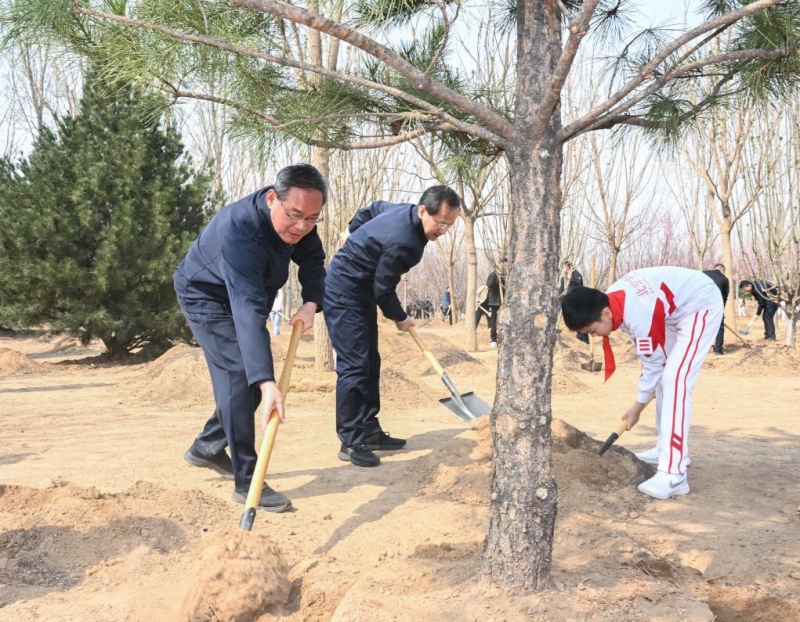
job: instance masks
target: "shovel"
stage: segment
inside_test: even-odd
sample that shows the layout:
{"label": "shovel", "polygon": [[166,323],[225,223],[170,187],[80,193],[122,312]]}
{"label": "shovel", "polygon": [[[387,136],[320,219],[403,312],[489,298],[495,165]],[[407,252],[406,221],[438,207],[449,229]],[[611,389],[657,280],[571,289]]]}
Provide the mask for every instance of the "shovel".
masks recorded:
{"label": "shovel", "polygon": [[622,421],[617,428],[598,449],[597,454],[598,456],[602,456],[611,446],[627,429],[627,421]]}
{"label": "shovel", "polygon": [[[602,456],[627,429],[627,421],[623,420],[619,423],[617,428],[598,449],[597,454],[598,456]],[[654,393],[650,395],[647,405],[656,398]]]}
{"label": "shovel", "polygon": [[[737,337],[742,343],[745,347],[749,349],[752,348],[752,345],[741,337],[740,335],[729,326],[726,324],[724,324],[725,328]],[[749,330],[748,333],[743,333],[745,334],[749,334]]]}
{"label": "shovel", "polygon": [[749,335],[750,333],[750,328],[754,322],[759,316],[753,316],[753,317],[744,330],[740,330],[738,331],[740,335]]}
{"label": "shovel", "polygon": [[468,423],[491,412],[491,407],[472,392],[460,394],[451,380],[431,351],[425,346],[414,327],[410,326],[407,330],[425,356],[432,368],[442,380],[453,398],[445,398],[438,400],[462,420]]}
{"label": "shovel", "polygon": [[[280,420],[277,410],[272,410],[264,435],[245,504],[245,508],[240,520],[239,527],[245,531],[251,531],[256,515],[256,509],[261,493]],[[303,330],[303,321],[297,321],[293,326],[291,338],[278,385],[281,395],[285,399],[289,389],[292,367],[296,352]]]}

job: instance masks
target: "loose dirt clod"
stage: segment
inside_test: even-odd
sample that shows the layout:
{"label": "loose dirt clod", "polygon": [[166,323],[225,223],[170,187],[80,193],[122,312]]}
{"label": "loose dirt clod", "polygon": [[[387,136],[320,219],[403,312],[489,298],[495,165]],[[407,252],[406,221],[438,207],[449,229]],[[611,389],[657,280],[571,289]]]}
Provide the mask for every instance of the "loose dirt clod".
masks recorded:
{"label": "loose dirt clod", "polygon": [[283,602],[289,593],[290,583],[288,576],[289,569],[277,544],[264,536],[241,531],[237,528],[230,527],[209,535],[204,541],[195,584],[191,587],[185,599],[180,619],[187,622],[253,622],[269,607]]}

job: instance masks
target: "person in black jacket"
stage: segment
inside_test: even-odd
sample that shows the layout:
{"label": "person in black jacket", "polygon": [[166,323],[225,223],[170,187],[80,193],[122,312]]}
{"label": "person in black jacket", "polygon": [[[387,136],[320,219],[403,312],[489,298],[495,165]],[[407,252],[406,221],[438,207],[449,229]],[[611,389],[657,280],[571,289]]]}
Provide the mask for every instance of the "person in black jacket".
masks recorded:
{"label": "person in black jacket", "polygon": [[755,280],[742,280],[739,285],[743,291],[751,294],[758,303],[756,316],[762,316],[765,329],[765,340],[772,341],[776,341],[775,332],[774,316],[779,307],[778,301],[779,293],[777,287],[766,281],[754,279]]}
{"label": "person in black jacket", "polygon": [[[327,198],[327,183],[318,170],[306,163],[285,167],[278,173],[275,185],[264,188],[220,210],[200,234],[174,273],[174,283],[181,309],[208,363],[217,408],[184,456],[190,464],[211,469],[235,481],[234,501],[245,503],[256,464],[254,413],[258,404],[261,421],[264,425],[274,409],[284,418],[283,400],[276,384],[267,323],[276,293],[287,282],[290,260],[298,265],[303,303],[289,323],[303,322],[304,330],[311,328],[324,294],[324,251],[315,227]],[[291,501],[264,483],[259,508],[277,512],[291,508]]]}
{"label": "person in black jacket", "polygon": [[486,285],[488,289],[485,305],[489,312],[489,317],[488,321],[490,330],[491,348],[497,348],[497,316],[499,309],[505,298],[505,287],[506,285],[504,273],[506,268],[506,258],[504,257],[501,261],[499,268],[499,276],[497,271],[492,271],[487,278]]}
{"label": "person in black jacket", "polygon": [[[721,293],[723,301],[723,309],[727,302],[730,286],[729,279],[724,275],[725,267],[722,263],[717,263],[712,270],[702,271],[712,279],[719,289]],[[723,348],[724,340],[724,316],[720,325],[714,345],[713,350],[715,354],[720,355],[724,354]]]}
{"label": "person in black jacket", "polygon": [[[565,261],[562,266],[562,273],[559,279],[558,296],[559,300],[563,300],[564,297],[579,287],[583,287],[584,284],[582,275],[578,270],[573,268],[571,262]],[[576,334],[576,338],[587,344],[591,343],[590,342],[588,334],[579,330]]]}
{"label": "person in black jacket", "polygon": [[433,186],[424,191],[418,204],[399,204],[377,201],[358,211],[348,225],[350,235],[330,263],[326,279],[324,303],[324,316],[337,357],[336,426],[341,445],[338,457],[357,466],[370,467],[380,465],[380,460],[373,451],[401,449],[405,444],[405,439],[394,438],[382,430],[378,417],[380,406],[379,388],[381,360],[378,348],[378,308],[404,332],[416,322],[406,314],[395,292],[402,276],[420,262],[428,241],[435,241],[452,227],[459,215],[461,203],[457,193],[444,186]]}

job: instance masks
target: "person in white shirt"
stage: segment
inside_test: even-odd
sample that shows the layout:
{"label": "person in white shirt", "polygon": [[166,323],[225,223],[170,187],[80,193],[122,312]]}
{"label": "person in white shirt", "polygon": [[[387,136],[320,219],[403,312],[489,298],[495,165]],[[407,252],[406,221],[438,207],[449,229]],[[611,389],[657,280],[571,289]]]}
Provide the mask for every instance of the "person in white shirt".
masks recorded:
{"label": "person in white shirt", "polygon": [[273,326],[273,333],[276,337],[280,334],[281,316],[283,312],[283,289],[278,289],[270,314],[270,318]]}
{"label": "person in white shirt", "polygon": [[636,399],[633,404],[622,416],[629,430],[638,422],[641,414],[655,392],[658,439],[656,448],[635,455],[643,460],[659,466],[656,475],[638,486],[640,491],[658,499],[666,499],[691,492],[685,470],[690,462],[688,454],[689,429],[692,415],[692,393],[703,363],[716,336],[723,314],[723,305],[719,290],[712,280],[699,271],[673,267],[654,267],[632,271],[609,287],[606,293],[592,288],[577,288],[562,299],[563,320],[570,330],[585,332],[603,337],[607,381],[615,369],[614,357],[608,337],[613,330],[621,329],[630,336],[642,368]]}

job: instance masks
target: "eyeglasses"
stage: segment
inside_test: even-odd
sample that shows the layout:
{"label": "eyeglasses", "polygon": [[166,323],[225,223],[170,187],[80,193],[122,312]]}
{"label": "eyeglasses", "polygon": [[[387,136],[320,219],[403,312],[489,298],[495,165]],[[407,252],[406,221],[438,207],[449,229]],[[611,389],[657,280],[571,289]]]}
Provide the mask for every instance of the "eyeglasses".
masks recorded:
{"label": "eyeglasses", "polygon": [[292,213],[287,210],[283,203],[279,201],[283,210],[289,220],[296,222],[303,221],[308,225],[313,226],[322,222],[323,218],[322,216],[314,217],[304,217],[302,214]]}
{"label": "eyeglasses", "polygon": [[446,231],[453,227],[455,223],[450,223],[440,222],[434,219],[434,222],[439,230],[444,231]]}

